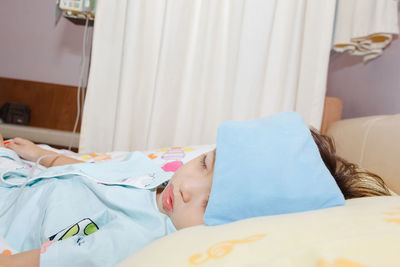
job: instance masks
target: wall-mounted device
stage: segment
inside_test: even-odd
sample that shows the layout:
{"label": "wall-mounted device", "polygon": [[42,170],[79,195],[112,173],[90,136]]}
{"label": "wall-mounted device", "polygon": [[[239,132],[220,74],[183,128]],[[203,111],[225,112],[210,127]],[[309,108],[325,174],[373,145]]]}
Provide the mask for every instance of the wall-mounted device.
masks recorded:
{"label": "wall-mounted device", "polygon": [[95,16],[96,2],[96,0],[57,0],[57,8],[59,8],[62,12],[64,16],[74,18],[78,18],[87,19],[93,20]]}
{"label": "wall-mounted device", "polygon": [[[76,134],[78,123],[81,118],[81,114],[80,110],[82,110],[85,96],[85,89],[88,85],[84,83],[88,81],[88,77],[85,77],[85,71],[87,68],[87,76],[88,76],[90,63],[86,64],[86,53],[89,36],[88,31],[89,25],[89,21],[93,21],[95,17],[96,5],[97,0],[56,0],[56,7],[55,26],[60,19],[61,15],[68,18],[74,23],[80,24],[82,21],[76,19],[85,19],[85,28],[83,38],[83,44],[81,60],[80,69],[80,76],[78,88],[77,93],[77,114],[72,134],[72,137]],[[73,141],[73,137],[70,141],[69,149],[71,149]],[[90,61],[90,53],[89,55],[89,63]]]}

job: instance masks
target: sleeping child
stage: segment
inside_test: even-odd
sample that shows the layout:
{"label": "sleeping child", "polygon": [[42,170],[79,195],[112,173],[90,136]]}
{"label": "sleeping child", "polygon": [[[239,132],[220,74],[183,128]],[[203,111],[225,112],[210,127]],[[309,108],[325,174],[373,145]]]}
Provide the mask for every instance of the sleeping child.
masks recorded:
{"label": "sleeping child", "polygon": [[[233,121],[223,123],[218,129],[217,148],[196,158],[185,164],[173,174],[166,172],[140,152],[133,152],[124,160],[116,162],[85,163],[41,148],[29,141],[21,138],[12,139],[5,146],[0,135],[0,234],[15,250],[23,252],[12,255],[0,255],[0,266],[113,266],[152,241],[180,229],[197,225],[220,225],[247,218],[305,211],[344,205],[344,199],[390,194],[381,178],[371,173],[364,171],[336,156],[332,140],[308,128],[301,117],[296,112],[283,112],[265,118],[241,122]],[[39,163],[47,168],[27,167],[20,158]],[[169,180],[168,186],[160,190],[159,185]]]}

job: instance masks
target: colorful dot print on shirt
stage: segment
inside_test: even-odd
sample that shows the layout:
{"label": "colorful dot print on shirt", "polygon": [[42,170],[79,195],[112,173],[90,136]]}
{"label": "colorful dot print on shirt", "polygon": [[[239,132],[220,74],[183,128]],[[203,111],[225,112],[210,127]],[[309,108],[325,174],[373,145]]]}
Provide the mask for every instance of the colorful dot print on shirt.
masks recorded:
{"label": "colorful dot print on shirt", "polygon": [[1,254],[4,255],[12,255],[12,252],[10,250],[6,249],[2,251]]}

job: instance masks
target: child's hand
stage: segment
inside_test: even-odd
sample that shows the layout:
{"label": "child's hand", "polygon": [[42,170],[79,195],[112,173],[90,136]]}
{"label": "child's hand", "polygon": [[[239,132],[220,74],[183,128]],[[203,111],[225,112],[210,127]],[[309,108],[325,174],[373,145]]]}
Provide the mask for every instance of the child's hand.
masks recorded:
{"label": "child's hand", "polygon": [[40,252],[39,248],[34,250],[30,250],[12,255],[8,255],[0,254],[0,266],[14,267],[27,266],[35,267],[40,265]]}
{"label": "child's hand", "polygon": [[13,150],[22,158],[26,160],[35,162],[38,158],[42,156],[47,154],[51,154],[52,152],[46,150],[41,148],[32,142],[26,139],[20,138],[16,137],[18,138],[11,139],[9,143],[5,144],[5,147]]}

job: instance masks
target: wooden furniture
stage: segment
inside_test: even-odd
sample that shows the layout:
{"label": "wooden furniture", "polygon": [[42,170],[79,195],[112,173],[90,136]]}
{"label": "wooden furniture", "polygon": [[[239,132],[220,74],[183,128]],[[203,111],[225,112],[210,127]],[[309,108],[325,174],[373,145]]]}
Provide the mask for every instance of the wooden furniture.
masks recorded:
{"label": "wooden furniture", "polygon": [[25,104],[29,106],[31,111],[29,125],[25,126],[10,124],[0,124],[0,131],[6,139],[18,136],[26,138],[38,143],[45,143],[60,148],[69,147],[72,141],[72,147],[78,147],[79,143],[80,121],[77,128],[77,134],[71,135],[75,124],[77,109],[77,88],[73,86],[69,86],[22,80],[4,78],[0,78],[0,107],[7,102],[12,102]]}
{"label": "wooden furniture", "polygon": [[320,132],[324,134],[327,130],[329,125],[339,120],[341,120],[342,116],[342,111],[343,101],[341,98],[331,97],[326,97],[325,100],[324,110],[323,115]]}
{"label": "wooden furniture", "polygon": [[[72,131],[74,126],[77,112],[77,88],[73,86],[69,86],[29,81],[4,78],[0,78],[0,107],[7,102],[23,103],[29,106],[31,110],[31,117],[29,126],[68,131]],[[80,128],[78,124],[78,133]]]}

